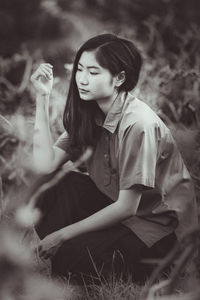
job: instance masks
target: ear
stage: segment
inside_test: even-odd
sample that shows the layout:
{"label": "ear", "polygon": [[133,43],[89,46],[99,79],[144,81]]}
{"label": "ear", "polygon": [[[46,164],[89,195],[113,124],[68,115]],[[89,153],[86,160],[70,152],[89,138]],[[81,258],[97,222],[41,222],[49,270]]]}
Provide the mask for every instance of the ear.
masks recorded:
{"label": "ear", "polygon": [[116,77],[115,87],[116,85],[116,87],[120,87],[125,81],[126,80],[126,76],[125,71],[121,71]]}

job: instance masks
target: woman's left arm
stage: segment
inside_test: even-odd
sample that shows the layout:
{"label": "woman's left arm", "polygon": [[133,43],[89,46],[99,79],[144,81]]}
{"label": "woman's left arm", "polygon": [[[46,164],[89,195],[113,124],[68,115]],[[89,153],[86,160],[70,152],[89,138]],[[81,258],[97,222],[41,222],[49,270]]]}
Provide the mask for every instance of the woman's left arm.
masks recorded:
{"label": "woman's left arm", "polygon": [[136,214],[139,204],[141,196],[141,192],[134,189],[129,189],[127,190],[120,190],[118,200],[90,216],[80,221],[65,227],[47,236],[40,242],[39,247],[39,252],[41,257],[46,258],[53,256],[64,241],[68,240],[80,235],[93,231],[99,230],[115,225],[132,216]]}

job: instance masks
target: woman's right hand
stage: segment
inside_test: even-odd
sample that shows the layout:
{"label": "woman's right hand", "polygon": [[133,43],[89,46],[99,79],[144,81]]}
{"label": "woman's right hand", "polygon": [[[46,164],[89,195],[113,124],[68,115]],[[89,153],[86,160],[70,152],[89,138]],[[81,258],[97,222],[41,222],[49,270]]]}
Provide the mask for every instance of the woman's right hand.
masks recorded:
{"label": "woman's right hand", "polygon": [[52,89],[53,83],[53,67],[52,65],[47,63],[43,63],[38,67],[31,77],[31,81],[35,89],[37,94],[45,96],[48,95],[50,95]]}

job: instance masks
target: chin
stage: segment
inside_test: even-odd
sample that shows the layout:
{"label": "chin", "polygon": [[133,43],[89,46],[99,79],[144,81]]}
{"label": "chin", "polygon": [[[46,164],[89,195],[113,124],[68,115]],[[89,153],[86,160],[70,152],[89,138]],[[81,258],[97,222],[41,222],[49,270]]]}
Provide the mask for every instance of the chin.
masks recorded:
{"label": "chin", "polygon": [[94,99],[90,97],[91,96],[85,95],[80,94],[80,96],[81,100],[88,101],[90,101]]}

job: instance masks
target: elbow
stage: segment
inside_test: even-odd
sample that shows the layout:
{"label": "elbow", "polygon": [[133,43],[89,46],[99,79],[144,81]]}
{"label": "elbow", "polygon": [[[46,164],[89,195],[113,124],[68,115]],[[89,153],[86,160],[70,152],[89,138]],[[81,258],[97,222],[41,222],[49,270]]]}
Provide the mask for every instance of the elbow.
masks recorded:
{"label": "elbow", "polygon": [[136,215],[136,212],[134,208],[133,210],[133,207],[128,206],[130,205],[124,205],[124,202],[123,204],[117,201],[117,202],[114,203],[118,206],[119,215],[121,216],[122,221],[127,219],[135,215]]}
{"label": "elbow", "polygon": [[142,194],[139,192],[133,189],[128,189],[130,190],[120,190],[118,201],[117,200],[120,209],[122,213],[126,219],[133,216],[137,214],[137,212]]}
{"label": "elbow", "polygon": [[55,171],[56,169],[54,165],[52,163],[48,162],[37,161],[37,163],[34,159],[33,168],[34,172],[39,175],[47,175]]}
{"label": "elbow", "polygon": [[122,222],[130,219],[130,218],[135,216],[136,214],[136,212],[132,210],[128,209],[130,210],[125,210],[123,213],[123,217],[121,221]]}
{"label": "elbow", "polygon": [[38,155],[37,153],[33,152],[33,169],[36,174],[41,175],[47,175],[51,173],[56,169],[53,157],[49,156],[47,153],[46,157],[43,153],[43,155]]}
{"label": "elbow", "polygon": [[134,210],[132,210],[128,209],[130,210],[127,209],[124,214],[124,219],[127,219],[135,215],[136,215],[136,211]]}
{"label": "elbow", "polygon": [[55,169],[45,166],[38,166],[38,165],[36,166],[35,164],[34,168],[34,172],[39,175],[47,175],[53,172],[54,170]]}

